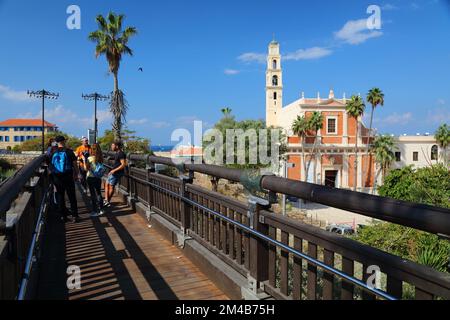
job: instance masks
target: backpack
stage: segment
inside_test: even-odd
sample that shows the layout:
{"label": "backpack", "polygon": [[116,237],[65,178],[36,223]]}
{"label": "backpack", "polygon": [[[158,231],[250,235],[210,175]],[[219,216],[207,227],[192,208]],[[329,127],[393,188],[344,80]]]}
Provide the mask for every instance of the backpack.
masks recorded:
{"label": "backpack", "polygon": [[56,174],[62,174],[67,173],[67,172],[72,170],[72,165],[70,162],[70,160],[66,150],[62,150],[62,151],[57,150],[52,154],[51,161],[52,172]]}
{"label": "backpack", "polygon": [[102,178],[106,172],[106,167],[101,163],[96,163],[95,168],[95,170],[91,170],[92,174],[97,178]]}

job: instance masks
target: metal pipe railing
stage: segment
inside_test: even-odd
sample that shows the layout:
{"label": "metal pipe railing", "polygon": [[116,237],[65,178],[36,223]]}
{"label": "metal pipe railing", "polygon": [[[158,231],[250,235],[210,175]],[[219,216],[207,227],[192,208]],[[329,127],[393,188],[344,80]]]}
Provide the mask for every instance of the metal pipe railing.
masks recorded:
{"label": "metal pipe railing", "polygon": [[38,217],[36,225],[33,234],[32,239],[28,253],[25,267],[18,293],[17,300],[21,301],[25,300],[26,295],[31,273],[33,267],[36,249],[41,233],[42,228],[43,224],[44,214],[46,212],[48,204],[47,202],[49,198],[50,191],[52,187],[49,187],[45,193],[41,203]]}
{"label": "metal pipe railing", "polygon": [[26,165],[4,184],[0,187],[0,233],[4,232],[6,218],[6,213],[9,209],[14,200],[18,197],[26,183],[35,175],[37,169],[41,166],[45,159],[45,155],[41,155]]}
{"label": "metal pipe railing", "polygon": [[[450,236],[450,211],[449,209],[414,203],[341,189],[335,189],[320,185],[291,180],[274,176],[264,176],[260,181],[260,187],[263,189],[300,198],[309,201],[341,209],[369,217],[440,235]],[[241,182],[244,170],[234,169],[212,165],[185,163],[183,169],[201,173],[236,182]],[[143,161],[149,164],[161,164],[176,167],[180,167],[180,165],[175,163],[171,158],[141,155],[133,155],[129,158],[133,160]]]}
{"label": "metal pipe railing", "polygon": [[335,268],[325,264],[319,260],[309,256],[287,245],[257,231],[241,223],[229,218],[224,215],[209,208],[177,193],[151,182],[136,177],[130,176],[133,179],[141,183],[163,191],[164,192],[183,201],[188,204],[198,207],[200,209],[210,213],[231,224],[265,241],[283,249],[294,255],[307,261],[317,267],[319,267],[359,287],[365,291],[387,300],[397,300],[396,298],[381,290],[372,287],[357,278],[350,276]]}

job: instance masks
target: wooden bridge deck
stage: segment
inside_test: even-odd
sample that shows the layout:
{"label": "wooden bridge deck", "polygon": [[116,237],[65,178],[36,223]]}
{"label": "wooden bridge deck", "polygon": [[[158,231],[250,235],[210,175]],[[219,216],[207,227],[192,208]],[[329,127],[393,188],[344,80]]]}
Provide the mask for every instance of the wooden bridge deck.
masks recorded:
{"label": "wooden bridge deck", "polygon": [[[42,264],[38,284],[38,300],[100,300],[104,299],[163,300],[205,300],[209,299],[222,300],[227,298],[194,264],[185,257],[179,249],[166,240],[156,231],[148,226],[142,217],[125,206],[116,206],[101,218],[90,218],[88,214],[89,210],[89,200],[79,192],[78,199],[81,222],[76,224],[70,222],[66,224],[59,221],[55,213],[50,213],[43,246]],[[81,290],[67,290],[67,266],[78,266],[81,270]]]}

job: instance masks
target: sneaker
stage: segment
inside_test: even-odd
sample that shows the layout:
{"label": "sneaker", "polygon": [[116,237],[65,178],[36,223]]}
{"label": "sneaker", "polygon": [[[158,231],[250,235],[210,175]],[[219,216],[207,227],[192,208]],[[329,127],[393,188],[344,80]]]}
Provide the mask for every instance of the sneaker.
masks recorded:
{"label": "sneaker", "polygon": [[106,208],[111,207],[111,203],[106,201],[104,203],[104,207]]}
{"label": "sneaker", "polygon": [[102,216],[106,213],[102,210],[100,210],[98,214],[98,216]]}

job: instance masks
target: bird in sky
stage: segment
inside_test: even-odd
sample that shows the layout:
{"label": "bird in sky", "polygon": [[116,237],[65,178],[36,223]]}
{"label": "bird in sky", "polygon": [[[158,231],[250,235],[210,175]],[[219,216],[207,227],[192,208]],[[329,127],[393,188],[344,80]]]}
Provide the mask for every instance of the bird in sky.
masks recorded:
{"label": "bird in sky", "polygon": [[143,68],[141,67],[137,70],[143,72]]}

